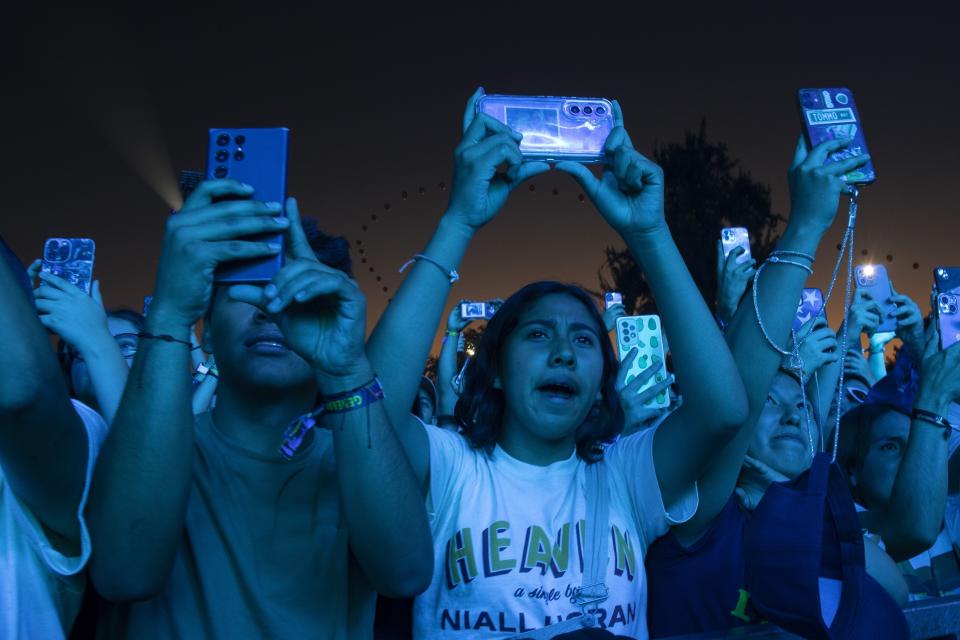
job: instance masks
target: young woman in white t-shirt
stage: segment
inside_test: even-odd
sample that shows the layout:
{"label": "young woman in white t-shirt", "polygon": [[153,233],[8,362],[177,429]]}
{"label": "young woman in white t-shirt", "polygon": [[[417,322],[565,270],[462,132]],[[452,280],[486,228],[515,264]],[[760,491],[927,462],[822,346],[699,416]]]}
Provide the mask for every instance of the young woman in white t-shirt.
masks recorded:
{"label": "young woman in white t-shirt", "polygon": [[662,170],[634,149],[615,103],[616,126],[606,142],[607,163],[601,179],[580,163],[562,162],[556,168],[573,175],[607,222],[619,233],[643,269],[671,343],[672,361],[686,402],[658,428],[623,438],[599,452],[597,444],[612,442],[623,426],[614,383],[618,364],[595,301],[580,288],[547,281],[526,286],[508,299],[489,323],[466,378],[465,389],[456,412],[462,423],[462,434],[423,425],[408,413],[456,271],[474,234],[497,214],[513,188],[550,168],[546,163],[524,162],[518,149],[519,134],[474,109],[479,90],[467,105],[463,139],[456,151],[451,199],[435,233],[384,314],[369,341],[368,354],[382,380],[388,410],[423,487],[434,539],[434,581],[415,603],[414,637],[550,637],[553,625],[582,614],[573,597],[582,580],[596,504],[587,494],[588,465],[599,464],[609,486],[609,515],[599,526],[606,565],[602,580],[609,596],[596,606],[596,624],[622,636],[646,637],[644,549],[672,523],[691,518],[697,507],[696,482],[716,449],[733,435],[747,416],[744,390],[731,355],[676,246],[664,218]]}

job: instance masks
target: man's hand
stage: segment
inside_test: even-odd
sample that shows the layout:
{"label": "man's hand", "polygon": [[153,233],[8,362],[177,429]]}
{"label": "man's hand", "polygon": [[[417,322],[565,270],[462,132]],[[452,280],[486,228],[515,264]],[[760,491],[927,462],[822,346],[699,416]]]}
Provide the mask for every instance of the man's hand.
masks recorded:
{"label": "man's hand", "polygon": [[[250,199],[254,194],[253,188],[233,180],[210,180],[201,183],[186,201],[182,209],[167,221],[150,320],[188,330],[203,316],[212,296],[214,272],[219,264],[234,260],[264,257],[278,253],[281,249],[279,244],[242,239],[248,236],[267,233],[278,233],[289,227],[289,221],[281,215],[281,203],[265,203]],[[235,200],[216,201],[225,197],[244,198]]]}

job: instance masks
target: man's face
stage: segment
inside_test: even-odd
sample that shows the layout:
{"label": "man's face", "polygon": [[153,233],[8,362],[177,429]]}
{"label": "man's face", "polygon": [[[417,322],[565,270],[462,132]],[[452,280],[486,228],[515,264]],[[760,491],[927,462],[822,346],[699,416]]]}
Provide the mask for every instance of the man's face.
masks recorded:
{"label": "man's face", "polygon": [[896,411],[891,410],[885,412],[875,419],[870,427],[869,444],[860,469],[856,473],[854,481],[859,498],[871,509],[881,509],[889,503],[894,483],[910,433],[910,418]]}
{"label": "man's face", "polygon": [[231,300],[221,286],[215,290],[208,326],[204,328],[205,337],[213,349],[222,384],[235,385],[252,390],[283,390],[312,384],[314,377],[310,366],[298,355],[287,347],[283,334],[266,313],[257,307],[247,303]]}

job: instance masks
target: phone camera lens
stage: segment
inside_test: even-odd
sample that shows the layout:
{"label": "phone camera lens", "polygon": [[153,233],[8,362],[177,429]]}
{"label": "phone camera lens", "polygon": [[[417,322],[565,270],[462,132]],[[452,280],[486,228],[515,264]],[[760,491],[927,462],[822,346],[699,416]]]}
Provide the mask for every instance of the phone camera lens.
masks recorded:
{"label": "phone camera lens", "polygon": [[236,135],[235,140],[236,144],[241,146],[245,143],[246,139],[244,135]]}
{"label": "phone camera lens", "polygon": [[217,144],[220,146],[226,146],[230,141],[230,137],[227,133],[223,133],[218,135],[217,140]]}
{"label": "phone camera lens", "polygon": [[593,110],[590,106],[585,106],[583,109],[584,114],[588,115],[592,114]]}
{"label": "phone camera lens", "polygon": [[243,150],[242,149],[238,149],[234,154],[234,160],[238,161],[242,161],[244,159],[245,155]]}
{"label": "phone camera lens", "polygon": [[580,112],[580,107],[575,105],[570,108],[570,112],[574,114],[579,114]]}
{"label": "phone camera lens", "polygon": [[217,162],[222,163],[227,161],[229,157],[229,153],[225,150],[222,149],[217,151],[215,158]]}
{"label": "phone camera lens", "polygon": [[228,173],[227,166],[218,166],[215,170],[214,174],[216,178],[221,179],[226,177]]}
{"label": "phone camera lens", "polygon": [[605,107],[601,106],[597,106],[599,107],[596,107],[596,113],[599,115],[603,115],[606,111]]}

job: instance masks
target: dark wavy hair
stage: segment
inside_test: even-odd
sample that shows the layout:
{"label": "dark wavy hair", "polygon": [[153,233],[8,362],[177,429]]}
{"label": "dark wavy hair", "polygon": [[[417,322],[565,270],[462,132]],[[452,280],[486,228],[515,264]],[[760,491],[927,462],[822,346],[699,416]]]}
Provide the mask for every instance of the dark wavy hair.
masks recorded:
{"label": "dark wavy hair", "polygon": [[603,362],[603,369],[600,389],[602,399],[576,431],[576,447],[579,457],[589,463],[602,459],[602,444],[612,441],[623,429],[624,418],[615,387],[618,362],[605,328],[604,322],[592,297],[578,286],[551,281],[540,281],[525,286],[508,298],[487,325],[465,377],[464,389],[456,405],[455,414],[461,425],[463,434],[474,448],[483,448],[489,455],[500,437],[505,406],[504,392],[493,385],[500,371],[503,347],[508,337],[517,327],[520,316],[530,304],[547,295],[562,294],[570,296],[582,303],[589,313],[597,329]]}

